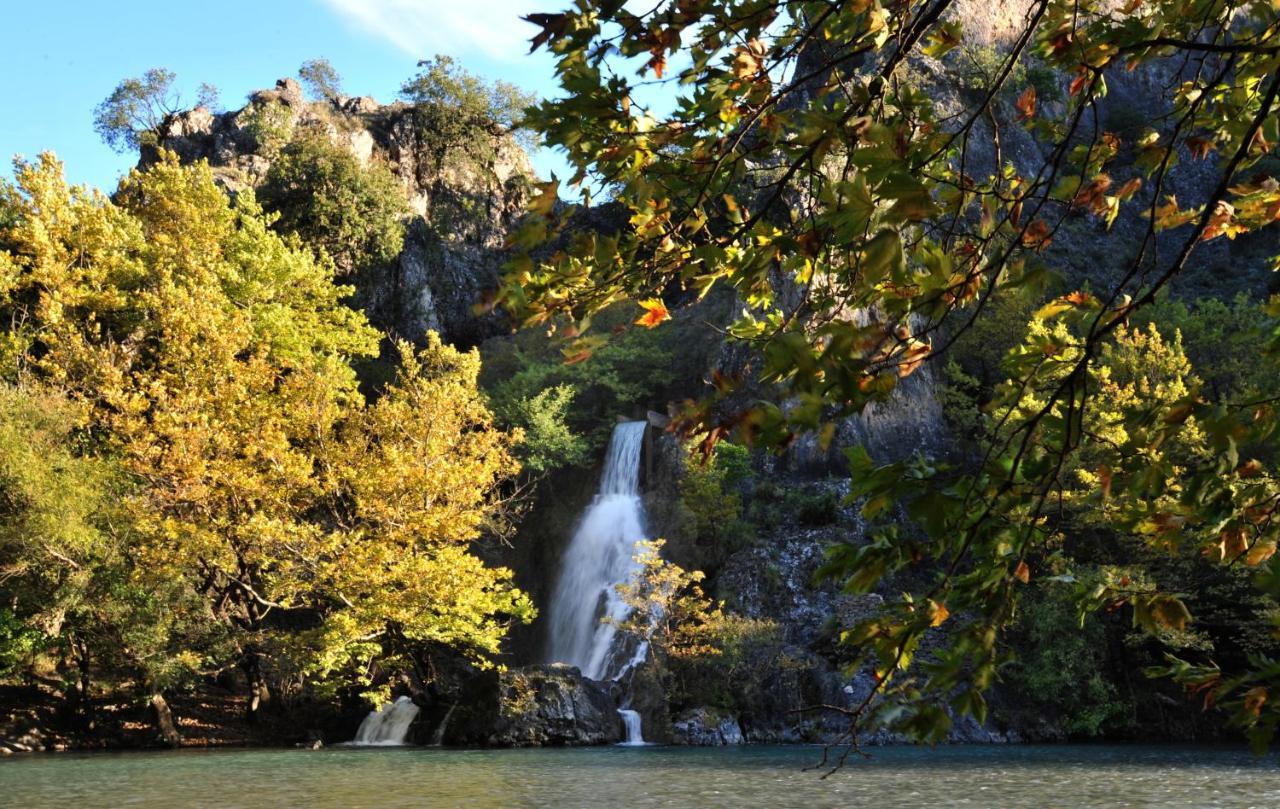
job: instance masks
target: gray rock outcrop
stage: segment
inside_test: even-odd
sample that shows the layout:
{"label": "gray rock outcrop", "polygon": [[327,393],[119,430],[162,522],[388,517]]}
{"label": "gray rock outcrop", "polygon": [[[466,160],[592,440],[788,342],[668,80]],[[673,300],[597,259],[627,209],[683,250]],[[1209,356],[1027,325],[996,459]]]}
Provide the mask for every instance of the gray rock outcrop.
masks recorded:
{"label": "gray rock outcrop", "polygon": [[569,746],[605,744],[622,741],[623,727],[607,684],[584,678],[576,667],[560,664],[546,664],[509,670],[500,674],[497,694],[498,708],[496,720],[487,740],[492,746]]}
{"label": "gray rock outcrop", "polygon": [[[215,114],[202,106],[172,115],[160,126],[159,146],[174,151],[183,162],[208,161],[218,182],[232,194],[262,185],[280,147],[300,129],[321,132],[365,163],[384,163],[399,180],[412,214],[401,255],[388,265],[377,267],[356,278],[357,303],[376,325],[407,339],[419,340],[432,328],[456,345],[470,346],[507,329],[496,317],[479,315],[475,308],[486,290],[496,286],[505,256],[504,242],[524,210],[534,176],[528,157],[511,135],[496,128],[479,136],[493,139],[476,159],[474,149],[444,148],[411,104],[380,105],[369,97],[307,101],[296,80],[283,79],[272,89],[253,92],[244,108]],[[155,147],[144,148],[140,164],[148,165],[159,157]]]}
{"label": "gray rock outcrop", "polygon": [[693,746],[720,746],[741,744],[746,741],[737,719],[732,716],[722,715],[709,708],[697,708],[684,712],[673,724],[673,735],[675,743]]}

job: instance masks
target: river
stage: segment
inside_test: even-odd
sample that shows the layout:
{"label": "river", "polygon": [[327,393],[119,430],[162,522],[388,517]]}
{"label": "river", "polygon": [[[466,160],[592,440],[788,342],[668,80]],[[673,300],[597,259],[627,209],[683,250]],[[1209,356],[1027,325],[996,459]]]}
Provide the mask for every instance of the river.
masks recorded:
{"label": "river", "polygon": [[627,747],[476,751],[417,748],[383,749],[257,750],[28,755],[0,761],[0,805],[36,809],[219,807],[242,809],[301,807],[320,809],[359,807],[612,809],[619,807],[818,809],[822,807],[1208,807],[1274,809],[1280,806],[1280,769],[1274,756],[1257,758],[1242,749],[1134,746],[951,746],[932,749],[905,747],[874,749],[870,760],[853,760],[826,780],[803,768],[818,761],[819,747],[747,747],[733,748]]}

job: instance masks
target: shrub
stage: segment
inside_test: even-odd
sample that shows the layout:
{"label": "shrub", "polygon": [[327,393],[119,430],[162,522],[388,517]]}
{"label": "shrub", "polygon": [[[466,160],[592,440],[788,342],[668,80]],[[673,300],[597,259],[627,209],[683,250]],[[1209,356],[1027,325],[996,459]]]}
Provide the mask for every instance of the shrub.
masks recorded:
{"label": "shrub", "polygon": [[271,166],[259,195],[264,206],[280,215],[274,226],[277,231],[296,233],[309,245],[323,248],[333,259],[340,273],[345,274],[394,259],[401,252],[409,209],[398,180],[386,166],[379,163],[363,166],[355,155],[320,133],[306,133],[286,145]]}
{"label": "shrub", "polygon": [[293,111],[283,104],[273,101],[262,103],[252,103],[239,113],[236,123],[253,138],[258,151],[265,156],[274,157],[290,140],[293,133],[295,118]]}
{"label": "shrub", "polygon": [[834,524],[839,520],[840,508],[840,496],[834,492],[826,489],[815,491],[802,488],[791,488],[781,487],[769,481],[760,481],[754,488],[748,513],[750,522],[754,525],[767,529],[796,526],[819,527]]}
{"label": "shrub", "polygon": [[[497,413],[510,416],[520,400],[531,399],[547,388],[568,384],[575,392],[572,409],[565,413],[565,424],[586,441],[587,450],[594,453],[606,446],[618,416],[639,416],[647,409],[664,409],[668,400],[683,396],[700,384],[700,377],[716,344],[699,323],[669,323],[659,330],[631,329],[619,334],[582,361],[569,363],[543,330],[528,330],[509,338],[490,340],[483,348],[485,364],[482,382]],[[597,325],[602,330],[625,327],[635,317],[625,305],[596,316]]]}
{"label": "shrub", "polygon": [[1022,601],[1021,611],[1010,639],[1019,651],[1016,660],[1005,669],[1004,680],[1028,703],[1057,715],[1063,730],[1072,736],[1095,737],[1118,728],[1132,711],[1132,706],[1122,699],[1106,670],[1106,631],[1097,615],[1090,615],[1082,624],[1064,587],[1051,585]]}
{"label": "shrub", "polygon": [[522,431],[523,439],[516,451],[525,471],[535,474],[542,474],[555,469],[583,463],[588,459],[588,444],[584,437],[574,432],[567,423],[567,417],[576,394],[573,385],[562,384],[549,387],[531,396],[502,400],[500,406],[495,405],[495,417],[503,424]]}
{"label": "shrub", "polygon": [[724,552],[733,552],[754,537],[754,531],[742,519],[742,499],[735,487],[743,474],[743,459],[748,454],[745,448],[723,442],[717,445],[715,453],[709,461],[696,453],[688,456],[684,475],[680,484],[680,511],[685,532],[699,545],[710,546]]}

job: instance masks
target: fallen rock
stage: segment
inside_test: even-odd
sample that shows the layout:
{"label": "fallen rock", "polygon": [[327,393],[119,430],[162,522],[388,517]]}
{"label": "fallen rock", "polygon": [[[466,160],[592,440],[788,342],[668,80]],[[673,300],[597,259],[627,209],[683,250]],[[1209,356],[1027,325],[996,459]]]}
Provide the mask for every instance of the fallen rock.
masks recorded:
{"label": "fallen rock", "polygon": [[674,743],[695,746],[718,746],[742,744],[745,740],[737,718],[731,715],[723,715],[709,708],[701,707],[684,712],[672,725]]}

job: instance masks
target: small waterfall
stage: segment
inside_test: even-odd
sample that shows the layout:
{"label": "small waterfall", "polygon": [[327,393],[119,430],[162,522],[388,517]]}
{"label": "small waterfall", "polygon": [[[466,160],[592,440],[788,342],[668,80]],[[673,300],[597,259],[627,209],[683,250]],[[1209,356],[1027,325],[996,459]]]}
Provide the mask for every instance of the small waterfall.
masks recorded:
{"label": "small waterfall", "polygon": [[618,713],[622,718],[625,726],[626,734],[626,740],[620,744],[624,746],[646,746],[647,742],[644,741],[642,733],[641,717],[635,710],[619,708]]}
{"label": "small waterfall", "polygon": [[618,424],[612,435],[598,493],[582,519],[564,555],[562,569],[550,605],[550,660],[577,666],[585,676],[597,680],[616,679],[643,658],[644,650],[625,648],[614,625],[601,619],[624,620],[631,611],[617,595],[616,586],[627,582],[638,567],[634,559],[636,542],[646,538],[639,486],[641,451],[646,423],[639,421]]}
{"label": "small waterfall", "polygon": [[458,704],[454,703],[449,705],[448,709],[433,734],[431,742],[431,746],[439,747],[443,746],[445,734],[447,730],[448,724]]}
{"label": "small waterfall", "polygon": [[362,721],[355,738],[351,744],[357,746],[397,746],[406,744],[406,738],[410,727],[419,712],[419,708],[408,696],[401,696],[391,703],[387,703],[372,712]]}

